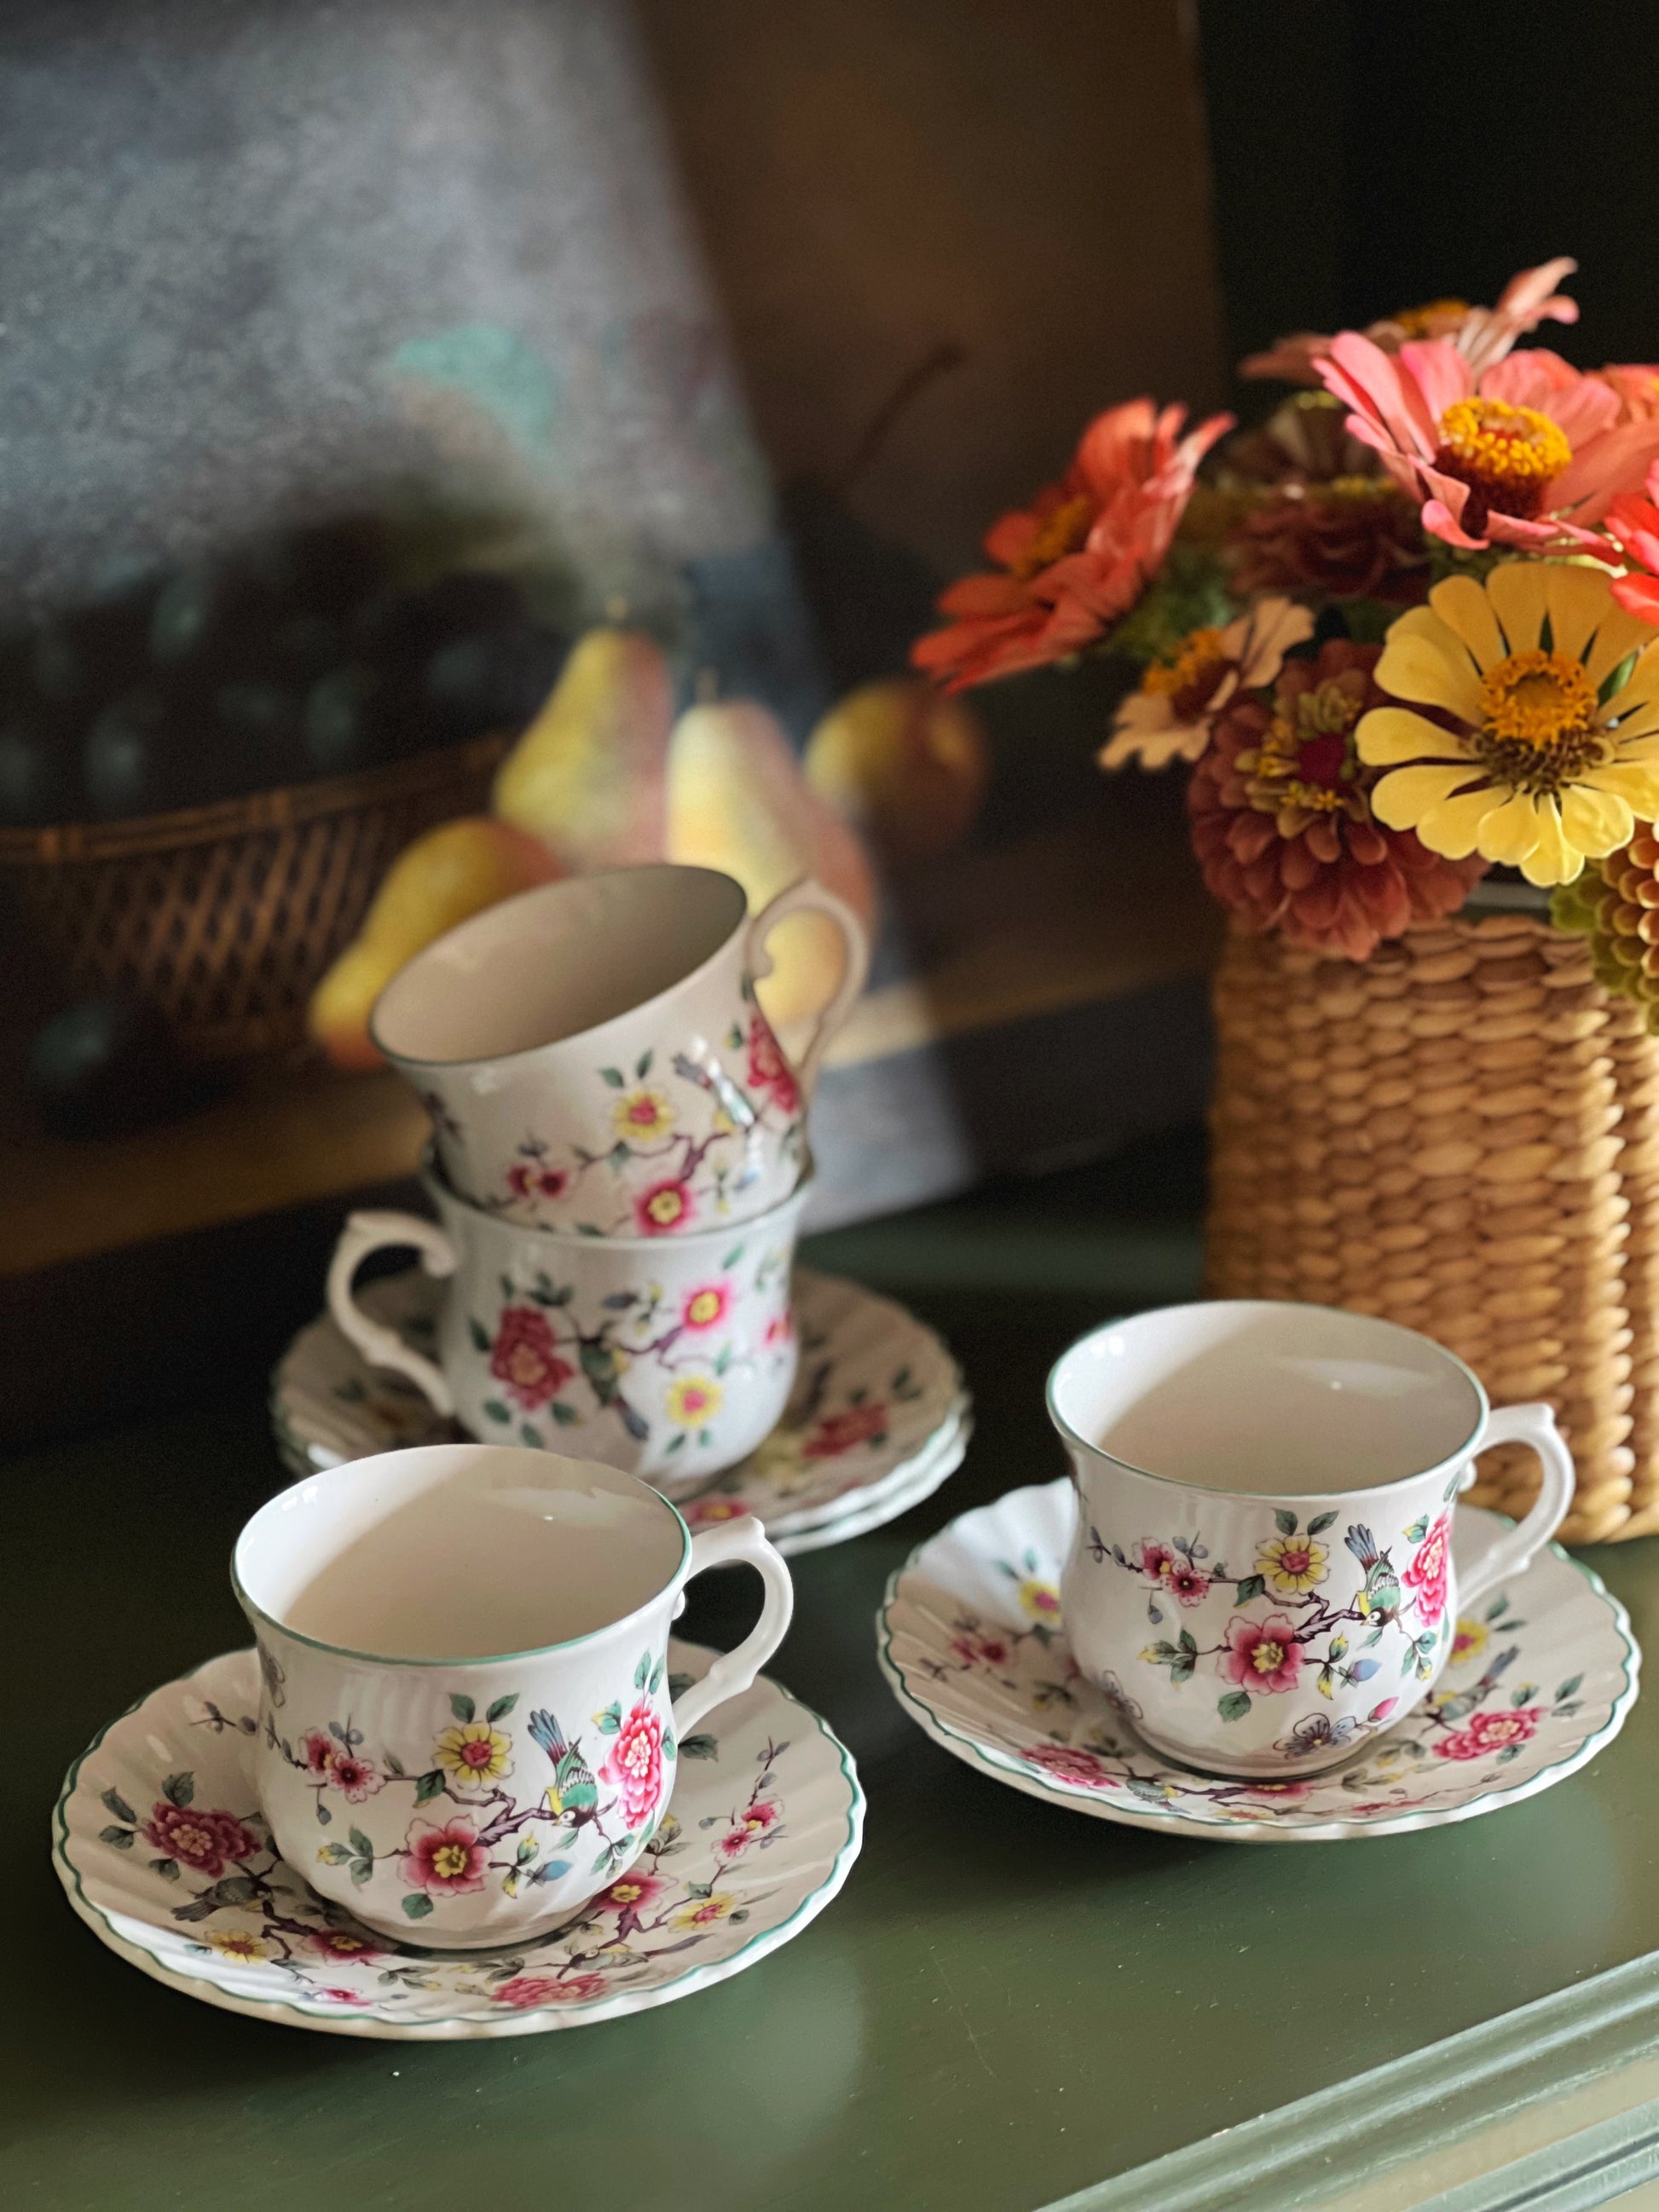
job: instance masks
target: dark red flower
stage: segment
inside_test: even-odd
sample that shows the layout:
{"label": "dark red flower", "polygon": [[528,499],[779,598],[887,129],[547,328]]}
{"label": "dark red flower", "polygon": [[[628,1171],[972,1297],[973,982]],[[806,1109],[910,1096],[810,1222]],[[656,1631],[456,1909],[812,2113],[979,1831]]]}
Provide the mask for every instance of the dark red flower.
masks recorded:
{"label": "dark red flower", "polygon": [[507,1395],[525,1410],[533,1410],[547,1403],[574,1376],[575,1369],[558,1355],[551,1328],[545,1314],[535,1307],[507,1307],[500,1313],[489,1371],[504,1385]]}
{"label": "dark red flower", "polygon": [[146,1840],[157,1853],[214,1878],[222,1875],[227,1863],[241,1862],[257,1855],[263,1847],[259,1838],[228,1812],[178,1806],[166,1800],[157,1802],[142,1832]]}
{"label": "dark red flower", "polygon": [[748,1056],[748,1083],[750,1089],[768,1093],[782,1112],[792,1115],[799,1104],[799,1093],[794,1076],[775,1036],[763,1016],[757,1012],[751,1017],[747,1039]]}
{"label": "dark red flower", "polygon": [[823,1417],[801,1448],[801,1457],[811,1460],[836,1456],[865,1443],[878,1443],[884,1440],[889,1411],[884,1401],[872,1401]]}

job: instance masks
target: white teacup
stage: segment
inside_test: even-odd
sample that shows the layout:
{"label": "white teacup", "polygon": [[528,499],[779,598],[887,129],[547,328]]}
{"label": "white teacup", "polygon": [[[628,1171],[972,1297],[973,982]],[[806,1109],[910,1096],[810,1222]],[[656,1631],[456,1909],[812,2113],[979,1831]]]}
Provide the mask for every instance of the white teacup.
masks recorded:
{"label": "white teacup", "polygon": [[[556,1924],[629,1871],[666,1812],[681,1744],[707,1711],[748,1686],[785,1636],[793,1605],[788,1569],[750,1516],[692,1538],[675,1509],[641,1480],[594,1463],[526,1450],[463,1443],[386,1453],[310,1477],[269,1501],[245,1526],[234,1553],[233,1584],[258,1641],[264,1686],[254,1773],[259,1802],[283,1858],[315,1889],[383,1936],[443,1949],[521,1941]],[[666,1671],[667,1634],[686,1581],[705,1568],[736,1559],[755,1565],[767,1586],[762,1619],[745,1642],[676,1698]]]}
{"label": "white teacup", "polygon": [[[1561,1522],[1574,1493],[1574,1468],[1547,1405],[1491,1408],[1475,1376],[1448,1351],[1406,1328],[1344,1311],[1291,1304],[1218,1301],[1154,1311],[1098,1329],[1065,1353],[1049,1376],[1048,1408],[1070,1455],[1080,1511],[1060,1589],[1066,1632],[1082,1671],[1111,1698],[1139,1707],[1135,1728],[1158,1750],[1209,1771],[1290,1777],[1327,1767],[1405,1715],[1431,1690],[1449,1658],[1457,1609],[1522,1571]],[[1530,1444],[1543,1462],[1540,1496],[1525,1521],[1495,1540],[1458,1589],[1450,1538],[1453,1503],[1481,1449],[1510,1441]]]}
{"label": "white teacup", "polygon": [[[603,1239],[520,1227],[465,1203],[429,1170],[422,1179],[440,1221],[400,1212],[363,1212],[349,1217],[329,1269],[326,1300],[337,1325],[371,1365],[398,1371],[478,1438],[577,1453],[680,1490],[706,1480],[751,1452],[777,1424],[788,1397],[799,1358],[791,1305],[792,1267],[799,1218],[811,1192],[807,1182],[762,1217],[661,1240]],[[438,1324],[436,1360],[356,1305],[351,1289],[357,1268],[373,1251],[413,1248],[428,1273],[448,1279]]]}
{"label": "white teacup", "polygon": [[[714,870],[665,864],[606,872],[544,885],[488,908],[434,941],[394,976],[373,1010],[376,1044],[418,1092],[432,1117],[439,1160],[453,1189],[472,1203],[525,1225],[586,1234],[656,1237],[686,1234],[765,1213],[791,1194],[805,1164],[804,1113],[824,1049],[859,997],[868,967],[868,942],[856,916],[834,895],[811,881],[788,888],[750,921],[741,886]],[[769,971],[765,940],[787,915],[821,912],[840,928],[846,952],[842,976],[798,1064],[791,1067],[756,1000],[754,982]]]}

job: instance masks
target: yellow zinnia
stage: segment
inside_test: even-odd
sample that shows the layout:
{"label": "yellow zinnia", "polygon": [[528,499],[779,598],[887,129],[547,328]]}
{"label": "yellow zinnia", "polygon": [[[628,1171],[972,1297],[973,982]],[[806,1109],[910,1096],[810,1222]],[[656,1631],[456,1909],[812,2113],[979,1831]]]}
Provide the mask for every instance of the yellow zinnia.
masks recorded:
{"label": "yellow zinnia", "polygon": [[1457,860],[1476,852],[1489,861],[1513,866],[1540,886],[1574,881],[1588,858],[1605,857],[1630,841],[1636,819],[1659,817],[1659,637],[1613,600],[1609,575],[1598,567],[1520,560],[1497,566],[1482,584],[1466,575],[1447,578],[1390,628],[1375,679],[1384,690],[1449,716],[1449,730],[1402,705],[1375,708],[1360,720],[1355,737],[1361,760],[1388,770],[1370,794],[1372,813],[1389,828],[1413,830],[1429,850]]}

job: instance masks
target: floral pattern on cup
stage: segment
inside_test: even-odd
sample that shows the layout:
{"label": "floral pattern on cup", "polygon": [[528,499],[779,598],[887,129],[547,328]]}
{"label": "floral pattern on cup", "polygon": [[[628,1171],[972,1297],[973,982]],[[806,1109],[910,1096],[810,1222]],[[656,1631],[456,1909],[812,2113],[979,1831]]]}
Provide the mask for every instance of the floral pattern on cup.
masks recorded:
{"label": "floral pattern on cup", "polygon": [[[189,1684],[173,1684],[116,1726],[80,1769],[59,1810],[66,1863],[94,1901],[106,1897],[146,1949],[170,1971],[321,2014],[350,2010],[394,2024],[592,2008],[632,1991],[653,1992],[696,1975],[703,1959],[736,1954],[757,1933],[809,1917],[801,1908],[829,1875],[836,1884],[856,1846],[858,1795],[843,1753],[822,1728],[764,1683],[756,1687],[763,1717],[716,1708],[707,1732],[680,1747],[692,1766],[675,1782],[685,1813],[663,1808],[641,1857],[551,1935],[477,1957],[424,1950],[417,1918],[405,1942],[374,1935],[316,1894],[276,1852],[251,1796],[236,1745],[256,1735],[254,1655],[242,1651],[214,1662]],[[480,1818],[438,1798],[429,1825],[482,1828]],[[830,1846],[797,1844],[794,1814]],[[677,1695],[693,1678],[678,1673],[667,1678]]]}
{"label": "floral pattern on cup", "polygon": [[[1545,1552],[1516,1583],[1446,1626],[1450,1656],[1439,1680],[1407,1717],[1389,1723],[1392,1699],[1376,1732],[1346,1726],[1310,1693],[1312,1662],[1302,1670],[1278,1743],[1288,1759],[1347,1747],[1348,1762],[1309,1777],[1208,1775],[1165,1759],[1137,1735],[1141,1705],[1115,1675],[1091,1684],[1074,1660],[1058,1613],[1057,1585],[1076,1510],[1069,1483],[1018,1492],[962,1518],[923,1546],[894,1579],[880,1620],[884,1666],[902,1697],[997,1771],[1025,1778],[1042,1793],[1136,1821],[1166,1819],[1189,1827],[1252,1826],[1258,1835],[1419,1825],[1416,1816],[1455,1818],[1538,1786],[1540,1775],[1581,1760],[1616,1727],[1634,1696],[1636,1656],[1622,1613],[1585,1571],[1556,1552]],[[1184,1548],[1152,1539],[1146,1561],[1162,1589]],[[1468,1508],[1473,1547],[1500,1522]]]}
{"label": "floral pattern on cup", "polygon": [[[793,1073],[758,1007],[750,1008],[745,1027],[733,1024],[725,1043],[735,1060],[713,1069],[677,1052],[662,1074],[653,1049],[641,1053],[630,1068],[604,1065],[594,1071],[594,1081],[614,1095],[605,1117],[611,1142],[601,1151],[574,1143],[560,1147],[542,1133],[527,1132],[498,1187],[483,1200],[491,1211],[526,1225],[557,1226],[594,1236],[666,1237],[709,1227],[757,1208],[745,1203],[760,1179],[757,1133],[764,1133],[771,1175],[786,1184],[802,1172],[805,1157],[804,1107]],[[458,1133],[428,1101],[435,1132],[454,1143]],[[744,1066],[747,1080],[738,1083],[731,1066]]]}
{"label": "floral pattern on cup", "polygon": [[[1448,1627],[1443,1619],[1450,1568],[1450,1516],[1421,1516],[1405,1531],[1412,1552],[1401,1572],[1364,1522],[1348,1522],[1339,1540],[1363,1571],[1363,1580],[1335,1601],[1329,1593],[1338,1511],[1318,1512],[1304,1527],[1297,1513],[1281,1508],[1249,1549],[1254,1556],[1242,1574],[1213,1559],[1199,1535],[1144,1538],[1127,1550],[1090,1527],[1085,1550],[1096,1562],[1109,1561],[1147,1587],[1146,1611],[1152,1628],[1176,1627],[1147,1644],[1138,1656],[1178,1687],[1203,1674],[1220,1680],[1216,1711],[1224,1723],[1243,1718],[1257,1699],[1316,1691],[1328,1699],[1338,1685],[1352,1689],[1379,1677],[1398,1651],[1398,1675],[1429,1680]],[[1304,1757],[1352,1741],[1388,1722],[1400,1699],[1386,1693],[1364,1714],[1328,1722],[1316,1713],[1275,1744],[1288,1757]],[[1229,1609],[1206,1644],[1179,1620],[1180,1611],[1200,1608],[1213,1596]]]}

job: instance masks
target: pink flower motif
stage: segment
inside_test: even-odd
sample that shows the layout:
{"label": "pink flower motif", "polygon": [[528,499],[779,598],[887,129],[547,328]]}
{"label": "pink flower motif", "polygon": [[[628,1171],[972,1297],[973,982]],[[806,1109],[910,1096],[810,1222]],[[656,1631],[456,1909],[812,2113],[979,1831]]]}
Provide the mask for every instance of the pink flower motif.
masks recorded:
{"label": "pink flower motif", "polygon": [[732,1291],[730,1283],[723,1281],[693,1289],[684,1299],[681,1310],[681,1323],[684,1328],[692,1332],[704,1332],[716,1327],[729,1316],[732,1301]]}
{"label": "pink flower motif", "polygon": [[748,1054],[747,1079],[750,1088],[768,1094],[782,1112],[793,1115],[800,1104],[797,1082],[772,1030],[762,1015],[757,1012],[751,1017],[747,1037]]}
{"label": "pink flower motif", "polygon": [[1431,1627],[1438,1622],[1445,1610],[1449,1566],[1450,1516],[1443,1514],[1431,1526],[1401,1576],[1402,1583],[1414,1591],[1416,1609],[1425,1626]]}
{"label": "pink flower motif", "polygon": [[257,1855],[263,1847],[260,1838],[235,1817],[222,1810],[202,1810],[162,1800],[155,1802],[151,1817],[141,1831],[146,1841],[159,1854],[212,1877],[222,1875],[228,1863],[240,1863]]}
{"label": "pink flower motif", "polygon": [[307,1732],[300,1740],[305,1766],[312,1776],[320,1780],[328,1777],[338,1747],[335,1740],[323,1730]]}
{"label": "pink flower motif", "polygon": [[995,569],[958,579],[937,602],[948,624],[917,640],[911,661],[951,691],[1063,659],[1093,641],[1134,606],[1164,560],[1190,496],[1199,462],[1235,418],[1213,415],[1182,438],[1186,409],[1143,398],[1104,410],[1086,427],[1064,479],[1038,492],[1029,508],[1006,513],[985,535],[984,550]]}
{"label": "pink flower motif", "polygon": [[[1493,309],[1471,306],[1461,301],[1443,301],[1370,324],[1364,335],[1390,354],[1413,338],[1445,339],[1455,345],[1477,374],[1510,352],[1516,340],[1547,319],[1570,325],[1578,320],[1577,303],[1553,288],[1577,267],[1572,258],[1562,256],[1511,278]],[[1239,374],[1315,386],[1319,381],[1317,362],[1329,353],[1333,341],[1329,336],[1303,332],[1279,338],[1269,351],[1249,356],[1239,364]]]}
{"label": "pink flower motif", "polygon": [[757,1841],[774,1827],[781,1817],[781,1807],[775,1802],[761,1801],[749,1806],[738,1816],[726,1835],[716,1844],[717,1854],[729,1861],[738,1858],[751,1843]]}
{"label": "pink flower motif", "polygon": [[639,1827],[655,1809],[662,1793],[663,1767],[661,1750],[662,1723],[655,1707],[647,1699],[641,1699],[623,1718],[611,1749],[600,1771],[602,1777],[620,1789],[624,1818],[630,1830]]}
{"label": "pink flower motif", "polygon": [[339,1963],[373,1962],[384,1954],[371,1937],[347,1929],[325,1928],[309,1931],[307,1939],[311,1947],[319,1956]]}
{"label": "pink flower motif", "polygon": [[616,1911],[636,1922],[642,1910],[672,1886],[666,1877],[633,1869],[617,1879],[592,1901],[592,1909]]}
{"label": "pink flower motif", "polygon": [[801,1457],[810,1460],[835,1457],[865,1443],[876,1444],[885,1440],[889,1410],[884,1401],[872,1400],[823,1417],[801,1448]]}
{"label": "pink flower motif", "polygon": [[1167,1585],[1170,1592],[1182,1606],[1191,1607],[1200,1603],[1208,1594],[1211,1586],[1209,1578],[1184,1559],[1168,1574]]}
{"label": "pink flower motif", "polygon": [[1158,1581],[1166,1580],[1173,1572],[1177,1564],[1177,1555],[1170,1545],[1143,1539],[1139,1547],[1139,1562],[1141,1571]]}
{"label": "pink flower motif", "polygon": [[410,1826],[400,1858],[400,1875],[409,1887],[439,1895],[475,1893],[483,1888],[489,1860],[489,1848],[479,1842],[475,1824],[462,1815],[441,1826],[416,1820]]}
{"label": "pink flower motif", "polygon": [[586,2002],[604,1994],[607,1986],[604,1974],[587,1972],[557,1978],[541,1976],[520,1976],[498,1986],[491,1994],[492,2002],[515,2009],[531,2009],[555,2004]]}
{"label": "pink flower motif", "polygon": [[767,1322],[763,1339],[763,1348],[770,1349],[790,1341],[794,1334],[793,1312],[787,1310],[781,1314],[773,1316]]}
{"label": "pink flower motif", "polygon": [[545,1168],[537,1161],[520,1161],[508,1169],[506,1178],[508,1189],[515,1198],[524,1200],[536,1196],[552,1201],[562,1195],[570,1180],[568,1171]]}
{"label": "pink flower motif", "polygon": [[1258,1623],[1237,1615],[1229,1623],[1217,1668],[1224,1679],[1254,1694],[1279,1694],[1296,1688],[1303,1664],[1303,1650],[1294,1640],[1294,1626],[1283,1616],[1273,1615]]}
{"label": "pink flower motif", "polygon": [[1525,1707],[1472,1716],[1466,1728],[1439,1741],[1434,1747],[1436,1756],[1461,1761],[1473,1759],[1529,1741],[1544,1715],[1540,1707]]}
{"label": "pink flower motif", "polygon": [[637,1198],[634,1210],[636,1230],[646,1237],[671,1234],[688,1227],[696,1217],[695,1198],[688,1182],[670,1177],[653,1184]]}
{"label": "pink flower motif", "polygon": [[385,1786],[385,1778],[371,1762],[353,1752],[342,1750],[334,1757],[329,1778],[350,1803],[360,1803]]}
{"label": "pink flower motif", "polygon": [[489,1373],[503,1384],[507,1395],[525,1410],[532,1411],[548,1403],[575,1373],[574,1368],[558,1355],[551,1328],[544,1313],[536,1307],[506,1307],[500,1315],[489,1364]]}
{"label": "pink flower motif", "polygon": [[704,1496],[681,1508],[683,1516],[692,1528],[713,1526],[744,1516],[750,1510],[742,1500],[727,1496]]}
{"label": "pink flower motif", "polygon": [[1039,1745],[1024,1748],[1021,1755],[1029,1765],[1036,1765],[1060,1781],[1103,1790],[1120,1787],[1120,1780],[1097,1754],[1084,1748],[1054,1745]]}
{"label": "pink flower motif", "polygon": [[1399,1701],[1397,1697],[1389,1697],[1383,1699],[1372,1708],[1367,1716],[1368,1722],[1372,1724],[1380,1725],[1385,1722],[1395,1710]]}
{"label": "pink flower motif", "polygon": [[969,1629],[951,1640],[949,1649],[965,1668],[981,1664],[994,1668],[1006,1667],[1012,1656],[1012,1647],[1006,1640],[994,1634]]}
{"label": "pink flower motif", "polygon": [[310,1992],[314,1997],[337,2004],[356,2007],[367,2007],[372,2001],[363,1995],[343,1987],[325,1986],[314,1989]]}
{"label": "pink flower motif", "polygon": [[1314,1782],[1307,1780],[1265,1780],[1248,1784],[1243,1794],[1256,1798],[1277,1802],[1289,1801],[1293,1802],[1308,1795],[1316,1786]]}
{"label": "pink flower motif", "polygon": [[1582,374],[1545,348],[1510,354],[1477,375],[1464,354],[1445,341],[1408,342],[1392,357],[1355,331],[1332,339],[1329,355],[1316,365],[1327,388],[1350,407],[1347,430],[1378,453],[1385,470],[1422,505],[1425,530],[1468,550],[1500,543],[1534,551],[1606,548],[1595,529],[1616,495],[1635,491],[1659,448],[1659,419],[1620,420],[1620,396],[1599,377]]}

